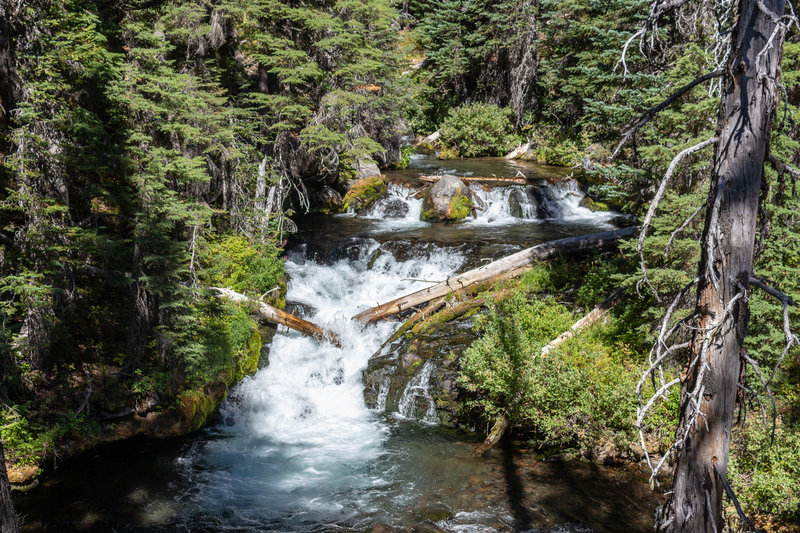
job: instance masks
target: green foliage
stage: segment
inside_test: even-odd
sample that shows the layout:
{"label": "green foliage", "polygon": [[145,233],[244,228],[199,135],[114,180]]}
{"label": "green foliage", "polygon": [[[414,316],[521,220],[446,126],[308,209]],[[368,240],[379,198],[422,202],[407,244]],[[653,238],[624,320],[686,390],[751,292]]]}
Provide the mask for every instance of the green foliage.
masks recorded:
{"label": "green foliage", "polygon": [[512,125],[510,119],[513,113],[508,109],[502,109],[496,106],[488,104],[475,103],[462,106],[451,110],[440,127],[442,144],[457,152],[462,157],[495,156],[503,155],[511,149],[516,139],[513,133]]}
{"label": "green foliage", "polygon": [[209,242],[200,250],[199,261],[202,266],[198,276],[204,285],[210,286],[227,287],[241,293],[253,293],[259,296],[270,291],[272,301],[281,297],[280,291],[274,290],[283,288],[284,263],[280,256],[281,249],[269,242],[257,248],[242,236],[229,235],[217,240]]}
{"label": "green foliage", "polygon": [[786,523],[797,523],[800,518],[800,462],[796,459],[800,453],[800,433],[782,424],[778,424],[774,440],[771,442],[771,424],[763,425],[754,419],[733,436],[731,454],[728,466],[728,478],[747,514],[751,516],[769,514]]}
{"label": "green foliage", "polygon": [[[491,419],[503,414],[514,424],[532,428],[540,441],[547,446],[577,446],[585,450],[608,438],[623,443],[630,438],[635,410],[634,390],[637,377],[635,366],[631,366],[632,352],[627,346],[616,343],[597,328],[570,340],[546,354],[539,353],[544,346],[571,326],[573,319],[564,306],[549,299],[528,301],[520,293],[499,304],[490,305],[489,312],[475,320],[480,336],[461,357],[460,384],[475,395],[468,405],[479,408]],[[538,283],[532,277],[528,283]]]}

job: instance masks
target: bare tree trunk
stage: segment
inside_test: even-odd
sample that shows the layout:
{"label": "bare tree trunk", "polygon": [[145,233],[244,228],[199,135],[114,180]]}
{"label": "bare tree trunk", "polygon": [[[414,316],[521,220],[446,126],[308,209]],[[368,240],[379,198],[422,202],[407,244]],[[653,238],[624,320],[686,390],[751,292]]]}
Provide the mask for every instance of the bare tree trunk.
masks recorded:
{"label": "bare tree trunk", "polygon": [[740,378],[744,369],[744,342],[749,316],[746,293],[752,271],[760,187],[774,113],[782,40],[769,41],[784,10],[784,0],[740,0],[730,59],[725,74],[717,134],[719,138],[716,150],[704,235],[697,309],[700,328],[694,333],[689,364],[682,375],[680,422],[676,436],[677,457],[672,496],[657,515],[656,530],[662,532],[710,532],[723,530],[721,476],[726,474],[732,423]]}
{"label": "bare tree trunk", "polygon": [[4,452],[2,442],[0,440],[0,533],[19,533],[19,528],[18,519],[13,504],[5,463]]}

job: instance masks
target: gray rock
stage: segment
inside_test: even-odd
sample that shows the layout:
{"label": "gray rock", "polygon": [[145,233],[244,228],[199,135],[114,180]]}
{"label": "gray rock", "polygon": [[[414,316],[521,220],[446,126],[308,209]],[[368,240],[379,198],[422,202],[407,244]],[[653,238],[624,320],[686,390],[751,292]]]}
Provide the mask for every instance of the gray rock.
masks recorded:
{"label": "gray rock", "polygon": [[436,221],[460,220],[468,216],[473,204],[471,190],[455,175],[445,175],[428,190],[423,200],[421,220]]}
{"label": "gray rock", "polygon": [[340,194],[331,187],[326,185],[321,188],[313,197],[314,204],[318,205],[323,209],[334,212],[338,212],[342,208],[343,200]]}
{"label": "gray rock", "polygon": [[376,162],[372,158],[366,157],[358,158],[354,166],[355,176],[354,180],[358,180],[376,176],[381,176],[381,172]]}
{"label": "gray rock", "polygon": [[386,202],[382,207],[382,215],[386,218],[393,218],[391,219],[403,218],[407,216],[409,211],[409,205],[400,198],[393,198]]}

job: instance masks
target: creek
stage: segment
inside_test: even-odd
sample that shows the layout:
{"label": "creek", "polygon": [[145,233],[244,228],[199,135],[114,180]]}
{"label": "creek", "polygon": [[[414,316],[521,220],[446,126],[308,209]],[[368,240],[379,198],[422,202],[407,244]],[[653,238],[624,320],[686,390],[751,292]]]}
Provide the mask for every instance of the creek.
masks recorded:
{"label": "creek", "polygon": [[[339,333],[344,346],[339,349],[282,329],[274,337],[261,368],[234,388],[213,425],[186,438],[160,443],[137,441],[105,447],[68,462],[46,478],[38,489],[17,498],[27,531],[424,531],[469,532],[529,530],[534,531],[650,531],[655,501],[638,472],[611,469],[580,461],[538,461],[518,447],[498,450],[485,459],[472,458],[473,443],[482,436],[441,428],[428,390],[425,364],[403,393],[396,413],[366,407],[362,374],[370,358],[399,325],[388,320],[365,328],[349,319],[359,311],[442,280],[455,273],[545,240],[608,229],[613,213],[595,213],[579,205],[582,194],[577,182],[557,179],[558,172],[531,164],[498,160],[444,162],[416,155],[409,169],[390,173],[390,193],[363,213],[300,218],[299,231],[287,246],[288,306],[299,315]],[[513,176],[518,171],[541,180],[534,195],[519,187],[489,189],[471,185],[483,205],[475,218],[450,225],[419,222],[421,201],[410,196],[419,173]]]}

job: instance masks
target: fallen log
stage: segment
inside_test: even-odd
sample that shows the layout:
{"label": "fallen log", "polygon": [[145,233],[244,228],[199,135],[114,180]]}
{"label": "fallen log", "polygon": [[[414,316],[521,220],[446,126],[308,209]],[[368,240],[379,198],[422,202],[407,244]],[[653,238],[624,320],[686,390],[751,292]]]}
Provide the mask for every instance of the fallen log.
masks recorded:
{"label": "fallen log", "polygon": [[[464,176],[459,176],[459,179],[464,182],[475,182],[494,186],[517,185],[526,185],[531,183],[527,178],[521,177],[486,177]],[[424,183],[434,183],[440,180],[443,177],[440,175],[422,175],[417,178]]]}
{"label": "fallen log", "polygon": [[473,270],[454,276],[443,282],[366,310],[352,318],[367,324],[397,314],[476,283],[491,282],[516,277],[530,268],[531,263],[547,259],[558,254],[569,254],[592,249],[605,249],[616,247],[619,240],[632,236],[638,232],[638,227],[631,227],[618,230],[561,239],[540,244],[508,256]]}
{"label": "fallen log", "polygon": [[495,421],[492,429],[484,442],[477,447],[473,453],[473,456],[479,457],[484,455],[499,442],[505,431],[508,425],[507,419],[502,415]]}
{"label": "fallen log", "polygon": [[255,304],[258,312],[261,317],[268,321],[282,325],[311,337],[321,342],[329,342],[334,345],[341,348],[341,339],[333,332],[296,316],[228,288],[211,287],[209,288],[230,301],[239,302],[245,302]]}
{"label": "fallen log", "polygon": [[621,300],[622,292],[619,288],[611,294],[606,300],[597,306],[574,324],[566,331],[553,340],[541,349],[541,355],[545,355],[549,352],[568,339],[573,337],[580,331],[602,319],[608,311],[617,305]]}

